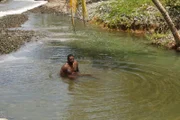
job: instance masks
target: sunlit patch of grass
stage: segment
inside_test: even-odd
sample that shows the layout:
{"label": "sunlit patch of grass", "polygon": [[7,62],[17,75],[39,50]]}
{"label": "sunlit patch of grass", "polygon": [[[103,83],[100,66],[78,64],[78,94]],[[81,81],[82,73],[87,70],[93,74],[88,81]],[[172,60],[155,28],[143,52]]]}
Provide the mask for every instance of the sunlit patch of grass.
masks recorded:
{"label": "sunlit patch of grass", "polygon": [[142,9],[145,9],[141,6],[144,4],[150,4],[148,5],[152,4],[151,1],[152,0],[137,0],[139,1],[135,0],[117,0],[107,3],[105,3],[100,6],[100,12],[106,12],[109,14],[106,17],[110,19],[113,19],[111,18],[115,19],[117,16],[117,18],[123,15],[131,15],[131,14],[136,12],[137,8],[142,7]]}

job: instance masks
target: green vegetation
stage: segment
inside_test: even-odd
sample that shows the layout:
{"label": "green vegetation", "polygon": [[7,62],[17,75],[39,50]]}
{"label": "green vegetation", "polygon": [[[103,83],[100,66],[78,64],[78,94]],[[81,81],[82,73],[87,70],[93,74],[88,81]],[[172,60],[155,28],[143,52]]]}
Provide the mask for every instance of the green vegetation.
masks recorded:
{"label": "green vegetation", "polygon": [[115,16],[119,14],[120,15],[124,14],[129,15],[130,15],[135,12],[136,12],[136,9],[140,7],[142,7],[143,4],[148,4],[152,1],[148,0],[137,0],[139,1],[135,0],[117,0],[116,2],[112,2],[111,4],[112,6],[112,10],[110,14],[110,18],[111,16]]}
{"label": "green vegetation", "polygon": [[[106,3],[99,7],[105,8],[106,9],[101,9],[101,11],[106,10],[103,12],[108,12],[109,14],[110,15],[106,18],[111,18],[116,16],[117,17],[124,15],[128,15],[126,16],[133,15],[138,15],[142,13],[146,12],[148,6],[154,6],[151,0],[112,0],[114,1],[110,1],[109,4]],[[161,0],[162,4],[164,4],[166,6],[180,6],[180,4],[179,0]]]}
{"label": "green vegetation", "polygon": [[122,16],[135,16],[137,17],[141,15],[141,14],[145,14],[142,12],[147,8],[149,4],[153,4],[151,2],[151,0],[137,0],[139,1],[135,0],[113,0],[115,1],[111,1],[107,3],[102,4],[98,9],[98,10],[101,14],[104,21],[105,21],[105,20],[110,22],[110,23],[114,24],[118,23],[118,22],[120,19],[120,17],[122,21],[125,21],[125,17]]}
{"label": "green vegetation", "polygon": [[[123,30],[128,32],[143,33],[149,33],[151,34],[146,34],[150,40],[154,43],[158,42],[158,46],[162,41],[163,46],[165,44],[173,43],[173,37],[169,36],[169,28],[167,24],[162,15],[153,3],[152,0],[108,0],[110,1],[102,2],[102,3],[97,9],[96,16],[95,16],[97,23],[103,24],[103,26],[112,29]],[[170,15],[175,25],[179,30],[180,28],[180,23],[179,19],[180,11],[180,4],[179,0],[161,0],[161,2],[165,8],[166,8]],[[168,48],[170,48],[169,45]],[[151,35],[154,34],[153,36]]]}
{"label": "green vegetation", "polygon": [[129,29],[144,31],[150,27],[151,27],[152,23],[154,24],[157,21],[155,17],[152,16],[161,16],[160,14],[155,7],[152,7],[153,3],[149,0],[110,0],[112,1],[105,2],[97,8],[97,13],[100,13],[97,15],[98,21],[98,22],[103,23],[109,28],[114,29],[127,30],[131,30]]}
{"label": "green vegetation", "polygon": [[[162,25],[165,23],[160,13],[156,8],[151,0],[110,0],[110,1],[102,3],[97,9],[97,11],[98,15],[96,16],[99,23],[103,22],[108,28],[117,29],[127,30],[131,29],[140,30],[147,30],[148,32],[148,29],[153,27],[157,27],[157,25],[155,25],[160,23],[161,30],[162,26],[164,27],[163,30],[166,30],[167,26]],[[177,6],[178,0],[169,1],[167,0],[162,0],[163,5],[166,6],[171,4],[173,6]],[[156,31],[161,32],[165,32],[160,30],[158,30]],[[157,28],[152,28],[155,29]]]}

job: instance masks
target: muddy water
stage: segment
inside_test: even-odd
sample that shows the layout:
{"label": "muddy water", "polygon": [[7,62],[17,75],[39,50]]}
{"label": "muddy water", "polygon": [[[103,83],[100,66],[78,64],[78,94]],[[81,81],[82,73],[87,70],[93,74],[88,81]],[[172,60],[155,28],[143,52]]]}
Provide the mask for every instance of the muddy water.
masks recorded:
{"label": "muddy water", "polygon": [[[39,41],[26,44],[18,51],[5,56],[0,56],[0,117],[4,117],[10,120],[91,120],[151,120],[176,120],[180,119],[179,115],[180,107],[180,59],[179,54],[172,51],[161,50],[147,45],[148,41],[142,37],[123,33],[106,31],[90,25],[84,27],[82,22],[77,22],[76,35],[72,30],[71,23],[69,17],[61,15],[48,15],[30,14],[29,19],[20,29],[33,29],[40,33],[45,34],[45,36],[39,36]],[[78,61],[81,73],[88,73],[94,75],[91,77],[81,77],[74,81],[60,78],[58,74],[61,66],[66,62],[66,57],[68,53],[73,53]]]}

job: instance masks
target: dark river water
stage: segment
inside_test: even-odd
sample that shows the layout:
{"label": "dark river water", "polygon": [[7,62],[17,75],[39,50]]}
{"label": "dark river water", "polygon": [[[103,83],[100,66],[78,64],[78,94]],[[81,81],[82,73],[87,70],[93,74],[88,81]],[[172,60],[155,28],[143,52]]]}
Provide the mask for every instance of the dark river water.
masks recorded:
{"label": "dark river water", "polygon": [[[19,50],[8,55],[0,56],[0,118],[4,117],[10,120],[180,120],[180,55],[177,53],[150,46],[144,37],[118,32],[114,32],[101,29],[92,25],[83,26],[83,23],[77,20],[76,35],[72,30],[71,22],[69,17],[64,15],[42,14],[29,14],[29,20],[19,29],[34,30],[43,35],[38,36],[39,41],[28,43]],[[71,53],[74,54],[78,62],[81,73],[85,73],[92,74],[92,77],[80,77],[76,80],[62,79],[59,75],[60,68],[66,61],[66,56]]]}

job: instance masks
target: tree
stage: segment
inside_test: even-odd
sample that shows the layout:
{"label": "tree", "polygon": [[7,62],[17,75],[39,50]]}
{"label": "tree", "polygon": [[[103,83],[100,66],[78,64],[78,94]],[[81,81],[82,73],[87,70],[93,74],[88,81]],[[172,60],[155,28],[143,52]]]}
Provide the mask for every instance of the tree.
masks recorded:
{"label": "tree", "polygon": [[82,1],[78,0],[80,1],[76,0],[69,0],[69,6],[71,10],[71,19],[74,30],[75,32],[75,25],[74,20],[75,14],[77,10],[78,2],[81,3],[82,7],[82,14],[84,23],[85,25],[85,19],[87,15],[86,1],[87,0],[80,0]]}
{"label": "tree", "polygon": [[165,9],[162,5],[159,0],[152,0],[152,1],[156,6],[161,13],[168,25],[172,33],[176,43],[176,46],[179,47],[180,45],[180,36],[177,29],[176,28],[169,15]]}

